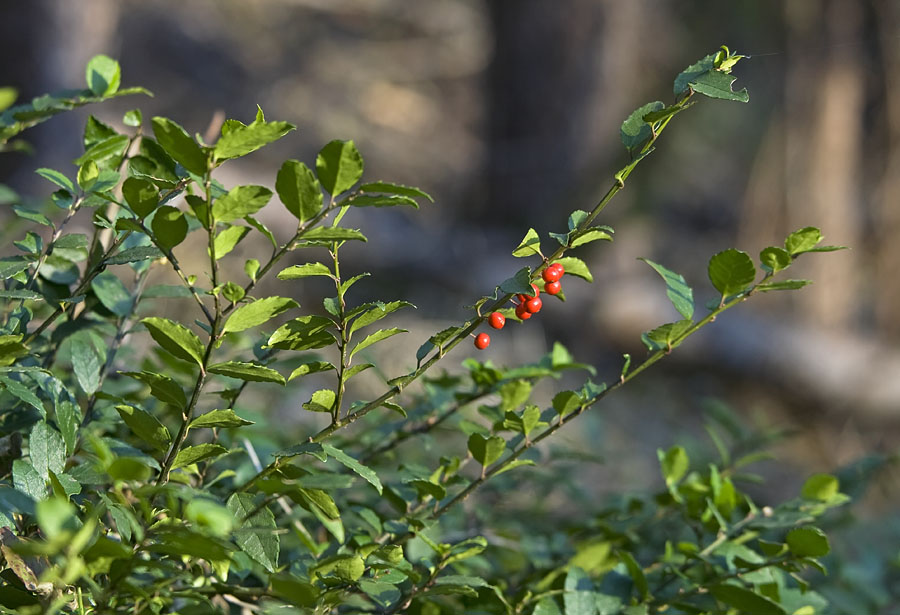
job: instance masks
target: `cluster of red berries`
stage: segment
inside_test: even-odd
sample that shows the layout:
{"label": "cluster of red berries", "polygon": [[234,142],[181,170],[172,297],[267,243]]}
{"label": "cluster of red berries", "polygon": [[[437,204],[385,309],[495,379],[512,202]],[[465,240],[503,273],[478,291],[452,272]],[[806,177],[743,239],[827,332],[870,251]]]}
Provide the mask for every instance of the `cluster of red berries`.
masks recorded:
{"label": "cluster of red berries", "polygon": [[[539,296],[541,292],[536,285],[532,283],[533,295],[521,294],[516,295],[516,305],[515,314],[522,321],[527,320],[542,309],[542,301]],[[559,263],[553,263],[542,271],[542,278],[545,282],[544,290],[547,294],[554,295],[558,294],[561,290],[560,280],[565,272],[565,268]],[[492,312],[488,318],[488,322],[491,327],[499,330],[505,326],[506,318],[501,312]],[[490,345],[490,336],[486,333],[481,333],[476,336],[474,344],[477,349],[484,350]]]}

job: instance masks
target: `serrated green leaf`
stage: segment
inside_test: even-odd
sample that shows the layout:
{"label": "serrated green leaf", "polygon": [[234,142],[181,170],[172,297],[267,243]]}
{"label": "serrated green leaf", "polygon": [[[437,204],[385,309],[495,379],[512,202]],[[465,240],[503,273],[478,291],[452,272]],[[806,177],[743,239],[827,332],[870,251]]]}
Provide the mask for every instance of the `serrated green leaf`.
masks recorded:
{"label": "serrated green leaf", "polygon": [[712,98],[745,102],[749,102],[749,95],[746,88],[737,92],[732,90],[732,85],[736,77],[727,73],[717,70],[709,70],[691,80],[689,84],[692,89],[696,92]]}
{"label": "serrated green leaf", "polygon": [[598,228],[589,228],[579,233],[572,233],[572,237],[568,245],[572,248],[576,248],[589,243],[599,240],[612,241],[612,236],[607,232]]}
{"label": "serrated green leaf", "polygon": [[708,267],[708,276],[713,285],[723,298],[734,295],[745,290],[754,280],[756,276],[756,269],[750,256],[744,252],[734,249],[729,249],[716,254],[710,259]]}
{"label": "serrated green leaf", "polygon": [[499,286],[499,290],[504,293],[511,294],[520,294],[524,293],[530,295],[534,292],[531,286],[530,268],[525,267],[516,272],[514,276],[503,281]]}
{"label": "serrated green leaf", "polygon": [[168,319],[157,317],[147,317],[141,321],[149,331],[152,338],[164,349],[176,357],[188,361],[192,361],[202,366],[205,349],[199,338],[191,331],[182,325]]}
{"label": "serrated green leaf", "polygon": [[[19,381],[0,375],[0,383],[6,391],[23,402],[35,408],[43,418],[46,418],[46,409],[41,401],[32,390]],[[0,343],[0,352],[4,352],[3,359],[13,358],[27,354],[27,350],[20,351],[12,344],[6,344]],[[0,364],[6,363],[3,360]],[[21,336],[14,336],[17,337],[21,339]]]}
{"label": "serrated green leaf", "polygon": [[540,253],[540,241],[538,233],[533,228],[529,228],[526,234],[516,249],[511,253],[515,257],[529,257]]}
{"label": "serrated green leaf", "polygon": [[83,190],[88,191],[93,187],[99,177],[100,171],[96,162],[92,160],[88,160],[81,165],[78,170],[76,179],[78,184]]}
{"label": "serrated green leaf", "polygon": [[119,89],[121,78],[121,69],[117,61],[103,54],[98,54],[91,58],[86,67],[86,80],[88,87],[95,97],[109,96],[116,93]]}
{"label": "serrated green leaf", "polygon": [[214,243],[215,259],[218,260],[230,253],[236,246],[250,231],[249,227],[237,226],[228,226],[215,237]]}
{"label": "serrated green leaf", "polygon": [[29,496],[34,500],[40,501],[46,497],[47,490],[46,483],[46,479],[40,475],[31,463],[21,459],[15,459],[12,463],[12,471],[13,485],[16,490]]}
{"label": "serrated green leaf", "polygon": [[122,419],[135,435],[158,450],[165,451],[171,441],[171,435],[167,427],[160,422],[156,417],[137,407],[125,405],[117,405],[116,410]]}
{"label": "serrated green leaf", "polygon": [[262,382],[273,382],[285,385],[285,378],[279,373],[273,369],[263,366],[251,363],[231,361],[208,366],[207,372],[222,375],[247,381]]}
{"label": "serrated green leaf", "polygon": [[197,175],[203,176],[207,171],[207,156],[200,147],[179,124],[167,118],[155,116],[152,120],[152,126],[157,142],[171,158],[178,162],[187,170]]}
{"label": "serrated green leaf", "polygon": [[97,143],[92,146],[81,156],[74,160],[75,164],[81,165],[90,160],[100,165],[107,166],[113,165],[117,166],[130,142],[129,136],[124,135],[114,135]]}
{"label": "serrated green leaf", "polygon": [[559,416],[564,416],[576,410],[584,403],[579,394],[573,391],[563,391],[556,394],[552,401],[552,405]]}
{"label": "serrated green leaf", "polygon": [[327,242],[352,240],[367,241],[367,238],[359,230],[340,227],[314,227],[303,234],[302,240],[314,242]]}
{"label": "serrated green leaf", "polygon": [[164,250],[170,250],[184,241],[188,231],[189,227],[188,223],[183,213],[175,207],[164,205],[158,208],[153,218],[151,226],[157,242],[160,248]]}
{"label": "serrated green leaf", "polygon": [[594,615],[596,611],[593,583],[584,571],[580,568],[572,566],[569,570],[565,580],[564,587],[563,601],[566,615]]}
{"label": "serrated green leaf", "polygon": [[503,466],[503,468],[496,472],[493,476],[496,476],[523,466],[532,466],[536,465],[533,460],[523,459],[517,459]]}
{"label": "serrated green leaf", "polygon": [[227,160],[243,156],[279,139],[296,128],[292,124],[281,121],[266,122],[259,112],[255,121],[246,126],[239,124],[226,131],[223,125],[223,134],[215,144],[213,153],[217,160]]}
{"label": "serrated green leaf", "polygon": [[281,280],[291,280],[314,276],[323,276],[332,277],[332,272],[326,265],[316,262],[292,266],[284,269],[278,273],[276,277]]}
{"label": "serrated green leaf", "polygon": [[16,290],[0,290],[0,298],[11,299],[18,299],[33,300],[40,301],[45,299],[39,292],[23,289],[18,289]]}
{"label": "serrated green leaf", "polygon": [[175,469],[189,465],[227,453],[227,449],[220,445],[207,443],[188,447],[181,449],[176,456],[171,469]]}
{"label": "serrated green leaf", "polygon": [[300,307],[293,299],[275,296],[257,300],[249,304],[242,306],[234,311],[226,321],[223,327],[223,333],[243,331],[249,328],[263,324],[272,318],[290,309]]}
{"label": "serrated green leaf", "polygon": [[759,284],[756,288],[757,291],[762,292],[766,292],[784,290],[796,290],[813,283],[813,280],[799,279],[790,279],[777,282],[770,282]]}
{"label": "serrated green leaf", "polygon": [[167,375],[159,373],[147,371],[140,372],[118,372],[121,374],[137,380],[145,384],[150,387],[152,396],[165,403],[173,405],[182,411],[187,405],[187,399],[183,389],[177,382]]}
{"label": "serrated green leaf", "polygon": [[710,54],[700,60],[696,63],[689,66],[676,77],[674,84],[674,93],[676,97],[686,92],[688,89],[690,82],[695,80],[705,73],[715,68],[715,62],[716,54]]}
{"label": "serrated green leaf", "polygon": [[817,244],[824,240],[820,230],[815,227],[806,227],[793,232],[786,238],[784,243],[785,249],[792,257],[813,250]]}
{"label": "serrated green leaf", "polygon": [[329,362],[325,361],[311,361],[300,365],[292,372],[288,378],[288,381],[313,373],[325,371],[334,370],[335,366]]}
{"label": "serrated green leaf", "polygon": [[563,265],[566,275],[573,275],[582,278],[589,282],[593,282],[593,278],[586,264],[582,260],[575,257],[565,257],[554,261]]}
{"label": "serrated green leaf", "polygon": [[274,572],[278,564],[280,549],[280,540],[274,515],[266,505],[260,506],[251,494],[238,492],[231,495],[225,504],[237,521],[238,530],[234,534],[234,540],[248,556],[263,566],[270,572]]}
{"label": "serrated green leaf", "polygon": [[93,395],[100,386],[100,377],[101,361],[91,344],[78,337],[72,337],[70,346],[72,366],[78,382],[83,391],[89,396]]}
{"label": "serrated green leaf", "polygon": [[418,209],[418,203],[411,197],[400,195],[356,194],[340,203],[356,207],[389,207],[406,205]]}
{"label": "serrated green leaf", "polygon": [[35,173],[71,193],[76,193],[77,189],[74,184],[66,175],[59,171],[48,168],[40,168],[35,171]]}
{"label": "serrated green leaf", "polygon": [[792,257],[787,251],[777,247],[768,247],[760,252],[760,260],[764,268],[773,273],[773,274],[783,270],[790,266],[792,262]]}
{"label": "serrated green leaf", "polygon": [[620,131],[622,142],[629,151],[636,149],[652,136],[652,132],[650,124],[644,120],[644,115],[664,109],[665,105],[661,101],[656,101],[644,105],[632,112],[622,125]]}
{"label": "serrated green leaf", "polygon": [[364,465],[354,458],[348,455],[341,450],[327,443],[322,443],[322,449],[328,456],[333,458],[371,484],[379,494],[382,494],[383,488],[382,484],[377,475],[373,470]]}
{"label": "serrated green leaf", "polygon": [[155,246],[138,246],[122,250],[113,256],[103,261],[108,265],[117,265],[143,261],[143,260],[156,259],[163,257],[163,253]]}
{"label": "serrated green leaf", "polygon": [[265,206],[272,196],[271,190],[262,186],[254,185],[235,186],[226,194],[213,201],[213,215],[216,221],[223,222],[229,222],[254,214]]}
{"label": "serrated green leaf", "polygon": [[316,162],[316,169],[317,175],[324,189],[330,194],[335,196],[348,190],[361,178],[363,171],[363,160],[353,141],[341,141],[335,140],[325,145],[319,153]]}
{"label": "serrated green leaf", "polygon": [[328,330],[334,327],[334,323],[327,318],[313,315],[307,315],[287,322],[274,332],[267,342],[267,346],[290,350],[310,350],[328,346],[335,342],[334,335]]}
{"label": "serrated green leaf", "polygon": [[254,424],[253,422],[242,418],[235,414],[233,410],[227,409],[220,409],[211,411],[199,416],[192,420],[189,426],[191,429],[196,428],[231,428]]}
{"label": "serrated green leaf", "polygon": [[506,448],[506,443],[503,437],[497,436],[486,437],[478,433],[473,433],[468,440],[468,449],[471,453],[474,459],[485,468],[491,465],[498,460],[503,454]]}
{"label": "serrated green leaf", "polygon": [[391,328],[379,330],[369,335],[353,348],[349,356],[351,357],[360,351],[376,343],[400,333],[404,333],[408,330],[394,327],[396,328]]}
{"label": "serrated green leaf", "polygon": [[363,313],[358,317],[354,321],[350,328],[350,335],[357,330],[370,325],[380,320],[389,314],[406,307],[411,307],[416,308],[411,303],[404,301],[395,301],[383,304],[379,304]]}
{"label": "serrated green leaf", "polygon": [[688,286],[683,276],[672,271],[646,258],[640,259],[649,265],[662,277],[666,284],[668,297],[678,312],[686,319],[692,319],[694,308],[693,293],[691,287]]}

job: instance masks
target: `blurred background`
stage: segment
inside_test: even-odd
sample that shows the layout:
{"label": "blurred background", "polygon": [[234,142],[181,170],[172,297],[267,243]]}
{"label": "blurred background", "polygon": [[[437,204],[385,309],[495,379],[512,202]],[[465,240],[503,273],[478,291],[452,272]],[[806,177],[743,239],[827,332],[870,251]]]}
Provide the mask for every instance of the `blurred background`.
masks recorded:
{"label": "blurred background", "polygon": [[[366,176],[419,186],[435,196],[437,204],[407,212],[354,212],[351,225],[364,228],[371,239],[364,251],[347,250],[351,270],[371,270],[374,282],[358,284],[359,298],[408,299],[420,308],[402,317],[409,346],[392,351],[403,366],[430,333],[467,317],[465,306],[523,265],[509,254],[531,225],[541,233],[563,230],[570,210],[591,208],[627,160],[618,128],[632,110],[654,99],[672,103],[672,80],[683,68],[724,44],[752,58],[737,65],[735,88],[749,88],[750,104],[705,100],[672,123],[652,156],[639,167],[599,221],[616,229],[615,242],[581,249],[596,283],[566,278],[567,303],[548,302],[539,319],[497,333],[485,357],[507,364],[536,357],[560,339],[579,360],[597,365],[601,381],[617,379],[623,353],[645,357],[639,333],[676,317],[657,274],[636,258],[645,256],[685,275],[700,306],[714,296],[706,278],[706,260],[717,251],[735,246],[754,255],[799,227],[818,225],[829,243],[850,246],[850,250],[805,258],[790,273],[816,283],[788,296],[761,296],[723,317],[574,430],[562,433],[558,446],[601,455],[606,462],[586,469],[587,484],[598,493],[657,483],[656,448],[691,439],[709,446],[702,429],[712,407],[724,407],[741,422],[793,431],[767,469],[773,497],[791,497],[807,474],[831,471],[872,454],[894,454],[900,437],[900,3],[895,0],[792,0],[785,2],[674,0],[432,0],[424,3],[405,0],[34,0],[3,3],[0,84],[16,86],[24,99],[55,89],[82,86],[86,60],[104,52],[122,62],[123,86],[142,85],[156,93],[154,99],[132,97],[57,118],[25,134],[37,152],[0,157],[0,179],[24,195],[45,197],[49,187],[32,172],[41,165],[64,169],[81,153],[80,135],[87,112],[119,127],[123,111],[140,105],[145,116],[166,115],[202,135],[218,112],[250,122],[259,103],[269,119],[292,121],[299,129],[275,145],[222,168],[221,182],[274,185],[276,170],[287,157],[313,162],[318,148],[331,139],[354,139],[366,160]],[[896,473],[884,468],[858,510],[883,519],[899,504]],[[318,305],[316,286],[296,290],[304,306]],[[475,351],[467,346],[444,363],[457,364]],[[281,213],[271,211],[265,221],[276,230]]]}

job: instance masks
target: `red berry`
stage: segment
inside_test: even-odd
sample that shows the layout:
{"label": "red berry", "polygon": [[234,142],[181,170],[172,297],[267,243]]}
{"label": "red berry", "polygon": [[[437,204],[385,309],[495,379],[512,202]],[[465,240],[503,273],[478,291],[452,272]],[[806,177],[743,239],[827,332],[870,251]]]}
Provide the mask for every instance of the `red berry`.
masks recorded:
{"label": "red berry", "polygon": [[542,307],[542,300],[538,297],[534,297],[526,302],[524,305],[527,311],[533,314],[539,312]]}
{"label": "red berry", "polygon": [[561,290],[561,283],[558,281],[554,281],[552,282],[548,282],[545,286],[545,292],[550,295],[554,295],[558,294]]}
{"label": "red berry", "polygon": [[498,312],[494,312],[489,315],[488,321],[490,326],[495,329],[502,329],[505,324],[505,317],[502,313]]}
{"label": "red berry", "polygon": [[531,318],[532,314],[527,310],[524,303],[520,303],[516,308],[515,313],[518,318],[522,320],[526,320]]}
{"label": "red berry", "polygon": [[549,269],[554,269],[558,270],[560,278],[565,274],[565,270],[562,264],[557,262],[556,263],[552,263],[548,268]]}
{"label": "red berry", "polygon": [[547,283],[554,283],[558,281],[562,276],[562,272],[558,267],[550,266],[542,271],[542,276],[543,280]]}
{"label": "red berry", "polygon": [[533,295],[523,294],[519,294],[516,296],[520,303],[524,303],[533,298],[539,296],[540,290],[537,285],[532,283],[531,286],[533,291]]}
{"label": "red berry", "polygon": [[474,344],[477,349],[482,350],[486,349],[490,344],[490,336],[486,333],[480,333],[476,338]]}

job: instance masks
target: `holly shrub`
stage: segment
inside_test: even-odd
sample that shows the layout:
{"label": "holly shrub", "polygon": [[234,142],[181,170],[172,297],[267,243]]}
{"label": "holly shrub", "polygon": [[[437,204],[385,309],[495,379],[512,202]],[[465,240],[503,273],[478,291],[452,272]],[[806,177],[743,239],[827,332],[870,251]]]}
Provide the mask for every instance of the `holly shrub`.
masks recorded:
{"label": "holly shrub", "polygon": [[[0,336],[0,551],[2,555],[0,610],[5,613],[357,613],[585,615],[701,614],[810,615],[827,611],[826,600],[811,587],[831,546],[816,519],[847,500],[834,476],[810,477],[796,498],[780,504],[757,504],[744,490],[747,464],[759,459],[762,439],[748,430],[712,430],[719,456],[694,463],[678,444],[658,453],[665,491],[610,498],[602,511],[588,506],[576,518],[514,497],[523,480],[550,494],[563,479],[546,466],[546,441],[665,357],[720,314],[762,293],[797,290],[810,282],[782,276],[801,255],[832,250],[815,227],[802,228],[754,258],[734,248],[712,255],[707,269],[714,299],[699,307],[684,277],[651,260],[679,317],[642,335],[648,355],[603,378],[557,343],[547,355],[507,367],[478,359],[492,325],[495,347],[539,315],[542,302],[565,300],[564,287],[593,281],[589,268],[574,253],[590,242],[611,240],[613,229],[595,222],[676,117],[704,97],[747,102],[747,90],[733,91],[731,70],[742,57],[723,47],[677,75],[673,103],[653,102],[636,109],[620,128],[628,159],[602,200],[588,211],[574,210],[545,238],[530,228],[512,252],[524,265],[481,298],[457,298],[471,304],[468,320],[433,334],[407,362],[373,365],[368,349],[405,331],[378,322],[413,305],[395,298],[359,300],[350,289],[367,273],[343,267],[339,256],[347,242],[366,242],[365,233],[351,226],[357,207],[431,206],[431,197],[418,188],[364,178],[363,158],[351,140],[326,143],[312,164],[287,159],[274,175],[275,193],[260,185],[225,186],[215,178],[219,168],[289,135],[292,124],[266,120],[261,108],[249,125],[230,118],[210,145],[164,116],[146,121],[137,109],[124,114],[124,133],[90,116],[84,130],[84,152],[70,169],[37,169],[52,192],[39,208],[11,207],[28,228],[1,259],[3,312]],[[98,55],[87,66],[87,89],[58,92],[15,107],[7,89],[0,127],[2,149],[22,149],[17,134],[66,110],[145,90],[121,88],[118,62]],[[302,395],[294,414],[319,413],[295,428],[321,427],[296,437],[273,420],[269,428],[252,427],[248,388],[255,395]],[[303,310],[290,293],[316,275],[332,288],[317,306]],[[546,408],[531,402],[536,385],[554,387],[563,374],[583,374],[580,388],[556,391]],[[356,400],[351,380],[366,369],[382,380],[382,394]],[[286,208],[292,227],[273,232],[256,216],[265,207]],[[464,341],[462,369],[433,369]],[[66,230],[79,212],[92,222],[88,235]],[[259,258],[237,259],[234,249],[243,240]],[[470,497],[505,505],[500,515],[493,504],[461,506]]]}

